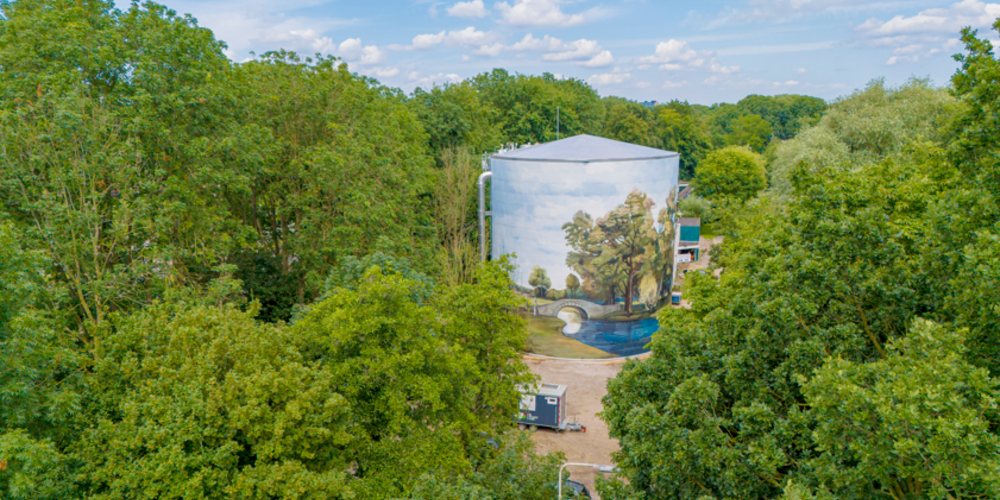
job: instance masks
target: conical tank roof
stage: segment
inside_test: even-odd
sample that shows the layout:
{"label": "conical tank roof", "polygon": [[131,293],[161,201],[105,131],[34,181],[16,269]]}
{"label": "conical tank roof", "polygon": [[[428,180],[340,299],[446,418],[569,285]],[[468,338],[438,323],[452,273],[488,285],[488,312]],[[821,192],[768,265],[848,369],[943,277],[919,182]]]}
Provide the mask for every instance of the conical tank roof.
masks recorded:
{"label": "conical tank roof", "polygon": [[662,150],[584,134],[543,144],[518,149],[501,153],[492,157],[496,159],[525,161],[572,162],[591,162],[641,160],[675,157],[679,154],[675,152]]}

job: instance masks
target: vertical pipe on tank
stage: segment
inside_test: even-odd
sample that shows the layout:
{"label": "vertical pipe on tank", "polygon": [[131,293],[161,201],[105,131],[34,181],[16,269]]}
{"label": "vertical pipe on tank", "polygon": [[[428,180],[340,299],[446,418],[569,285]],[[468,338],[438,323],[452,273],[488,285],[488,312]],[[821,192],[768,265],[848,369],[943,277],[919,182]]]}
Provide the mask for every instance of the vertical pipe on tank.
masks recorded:
{"label": "vertical pipe on tank", "polygon": [[478,213],[479,219],[479,237],[481,261],[486,261],[486,231],[485,220],[486,216],[491,214],[486,211],[485,188],[486,179],[491,179],[492,172],[484,172],[479,176],[478,181],[479,207]]}

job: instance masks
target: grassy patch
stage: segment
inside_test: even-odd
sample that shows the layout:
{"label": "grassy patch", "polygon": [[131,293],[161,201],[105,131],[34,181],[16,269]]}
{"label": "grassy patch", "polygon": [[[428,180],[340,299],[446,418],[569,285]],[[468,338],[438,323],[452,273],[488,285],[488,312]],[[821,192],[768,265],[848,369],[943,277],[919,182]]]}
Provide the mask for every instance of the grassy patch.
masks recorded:
{"label": "grassy patch", "polygon": [[640,311],[634,312],[630,316],[623,311],[616,312],[599,318],[600,321],[619,322],[633,322],[656,317],[656,311],[643,310],[645,311]]}
{"label": "grassy patch", "polygon": [[528,313],[522,315],[528,320],[529,351],[538,354],[556,357],[584,359],[596,359],[611,358],[615,356],[599,349],[587,345],[568,336],[563,335],[561,331],[565,323],[559,318],[543,316],[535,316]]}
{"label": "grassy patch", "polygon": [[718,222],[714,223],[710,223],[701,225],[700,230],[700,236],[710,240],[717,236],[719,228],[717,226]]}

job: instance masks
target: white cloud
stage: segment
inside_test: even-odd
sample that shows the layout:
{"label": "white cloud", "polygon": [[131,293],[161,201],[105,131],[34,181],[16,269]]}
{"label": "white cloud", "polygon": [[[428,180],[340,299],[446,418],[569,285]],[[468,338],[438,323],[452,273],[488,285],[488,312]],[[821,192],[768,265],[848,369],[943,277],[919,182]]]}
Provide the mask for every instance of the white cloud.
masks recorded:
{"label": "white cloud", "polygon": [[426,50],[441,45],[455,47],[480,49],[497,41],[500,37],[499,33],[490,31],[486,32],[477,30],[470,26],[462,30],[452,31],[442,31],[436,34],[421,34],[414,37],[410,45],[406,46],[395,44],[389,45],[387,49],[399,51]]}
{"label": "white cloud", "polygon": [[581,66],[590,67],[603,67],[612,65],[614,63],[614,59],[610,51],[605,50],[596,55],[588,61],[580,63]]}
{"label": "white cloud", "polygon": [[719,64],[713,60],[712,64],[709,68],[710,71],[716,73],[729,74],[738,72],[740,68],[739,66],[723,66]]}
{"label": "white cloud", "polygon": [[494,42],[499,38],[499,34],[492,32],[477,31],[474,27],[470,26],[462,30],[449,32],[446,43],[465,47],[472,46],[480,46]]}
{"label": "white cloud", "polygon": [[676,88],[680,87],[687,83],[686,81],[678,82],[674,82],[667,80],[669,81],[665,81],[662,87],[665,89]]}
{"label": "white cloud", "polygon": [[802,73],[806,73],[808,71],[804,68],[800,68],[796,70],[796,72],[802,74]]}
{"label": "white cloud", "polygon": [[975,29],[988,28],[1000,15],[1000,4],[994,3],[987,3],[977,0],[964,0],[945,8],[937,8],[924,10],[913,16],[898,15],[885,22],[872,18],[855,29],[867,37],[885,37],[934,33],[953,35],[966,26],[970,26]]}
{"label": "white cloud", "polygon": [[494,8],[501,13],[503,22],[516,27],[534,26],[567,27],[583,24],[587,20],[583,14],[567,14],[562,12],[560,5],[561,0],[514,0],[514,5],[510,5],[505,1],[495,3]]}
{"label": "white cloud", "polygon": [[670,41],[658,43],[652,56],[641,57],[636,61],[642,64],[659,64],[660,69],[669,70],[678,70],[693,67],[701,67],[711,55],[711,52],[699,52],[690,48],[686,42],[670,39]]}
{"label": "white cloud", "polygon": [[784,81],[784,85],[789,86],[794,86],[799,84],[799,82],[794,80],[789,80],[785,82]]}
{"label": "white cloud", "polygon": [[511,46],[511,50],[526,50],[548,52],[554,52],[562,50],[565,45],[560,39],[546,35],[541,39],[535,38],[529,33],[520,41]]}
{"label": "white cloud", "polygon": [[914,63],[926,58],[951,52],[961,44],[955,36],[962,28],[968,26],[974,29],[985,30],[988,36],[992,24],[1000,15],[1000,3],[988,3],[978,0],[963,0],[945,7],[926,9],[911,16],[897,15],[886,21],[872,17],[854,29],[859,43],[874,48],[884,47],[893,49],[891,57],[886,61],[885,65],[893,65],[906,62]]}
{"label": "white cloud", "polygon": [[[964,0],[943,8],[926,9],[912,16],[898,15],[886,21],[872,18],[855,28],[861,43],[870,47],[893,47],[893,56],[885,64],[892,65],[902,62],[917,62],[922,57],[929,57],[945,52],[950,52],[961,43],[954,37],[962,28],[968,26],[974,29],[989,31],[992,24],[1000,15],[1000,3],[986,3],[979,0]],[[938,46],[928,48],[929,44]]]}
{"label": "white cloud", "polygon": [[923,50],[924,46],[921,44],[910,44],[910,45],[899,47],[893,50],[893,54],[907,54],[919,52]]}
{"label": "white cloud", "polygon": [[255,3],[251,9],[248,5],[229,2],[208,1],[174,0],[169,6],[179,12],[190,13],[197,19],[200,26],[210,28],[218,39],[227,42],[230,59],[245,57],[250,50],[260,53],[281,48],[310,56],[315,53],[332,54],[337,47],[327,35],[329,32],[359,24],[359,20],[324,16],[306,17],[289,15],[285,13],[304,6],[313,0],[292,0],[280,3]]}
{"label": "white cloud", "polygon": [[370,67],[366,68],[362,67],[356,67],[356,64],[352,63],[348,63],[349,70],[354,71],[366,76],[372,76],[380,78],[389,78],[398,75],[400,72],[399,68],[395,67]]}
{"label": "white cloud", "polygon": [[630,73],[614,72],[612,73],[596,74],[587,79],[587,82],[593,85],[599,85],[620,84],[628,81],[632,78]]}
{"label": "white cloud", "polygon": [[415,86],[455,83],[461,82],[462,78],[458,75],[453,73],[446,74],[442,73],[425,77],[421,77],[419,72],[414,71],[408,74],[408,78]]}
{"label": "white cloud", "polygon": [[635,87],[640,88],[647,88],[651,86],[651,83],[643,81],[644,82],[637,82],[635,85]]}
{"label": "white cloud", "polygon": [[488,15],[489,11],[486,9],[482,0],[471,0],[473,1],[459,2],[446,9],[448,15],[450,16],[464,18],[482,18]]}
{"label": "white cloud", "polygon": [[506,48],[504,44],[500,43],[496,43],[492,45],[483,45],[471,52],[475,55],[478,55],[494,57],[498,56],[502,51]]}
{"label": "white cloud", "polygon": [[510,51],[526,51],[543,52],[542,60],[553,62],[576,61],[578,65],[588,67],[598,67],[609,66],[615,62],[611,52],[603,49],[596,40],[581,39],[568,43],[548,35],[541,38],[536,38],[529,33],[516,43],[503,49]]}
{"label": "white cloud", "polygon": [[919,62],[919,56],[905,56],[893,55],[887,60],[885,64],[890,66],[898,63],[905,62]]}
{"label": "white cloud", "polygon": [[600,45],[594,40],[581,39],[567,44],[560,51],[547,53],[543,55],[542,59],[546,61],[561,61],[587,59],[595,56],[599,54],[601,49]]}
{"label": "white cloud", "polygon": [[652,67],[651,66],[650,64],[642,64],[636,67],[638,69],[643,71],[648,70]]}
{"label": "white cloud", "polygon": [[386,53],[382,51],[375,45],[363,46],[361,40],[357,38],[349,38],[342,42],[338,48],[338,55],[347,62],[363,66],[378,65],[386,59]]}
{"label": "white cloud", "polygon": [[299,52],[330,54],[336,49],[336,45],[331,38],[320,36],[315,30],[309,29],[302,30],[280,31],[275,30],[262,33],[259,37],[253,40],[257,44],[264,44],[276,48],[282,48]]}
{"label": "white cloud", "polygon": [[360,54],[363,49],[362,41],[358,38],[348,38],[339,45],[338,52],[340,56],[345,59],[349,58],[353,59],[360,55]]}
{"label": "white cloud", "polygon": [[704,69],[714,73],[731,74],[741,71],[739,66],[726,66],[721,64],[712,51],[698,51],[691,48],[688,43],[680,40],[671,39],[666,42],[661,42],[657,44],[653,55],[641,57],[637,59],[640,69],[648,69],[650,64],[657,64],[659,69],[674,71],[681,70]]}
{"label": "white cloud", "polygon": [[880,9],[889,6],[891,2],[884,2],[865,0],[751,0],[746,9],[727,8],[719,17],[708,24],[709,29],[725,25],[744,24],[760,21],[786,22],[807,16],[830,13]]}

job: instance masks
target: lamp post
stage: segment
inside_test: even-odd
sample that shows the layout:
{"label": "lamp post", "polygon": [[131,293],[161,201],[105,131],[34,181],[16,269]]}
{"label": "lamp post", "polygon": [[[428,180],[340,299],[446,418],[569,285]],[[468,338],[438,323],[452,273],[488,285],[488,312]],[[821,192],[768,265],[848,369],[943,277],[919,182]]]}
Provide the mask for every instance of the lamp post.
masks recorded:
{"label": "lamp post", "polygon": [[582,466],[591,467],[603,473],[617,472],[618,470],[614,465],[605,465],[586,463],[575,463],[569,462],[564,464],[559,468],[558,481],[558,500],[562,500],[562,487],[563,481],[562,479],[563,469],[568,466]]}

